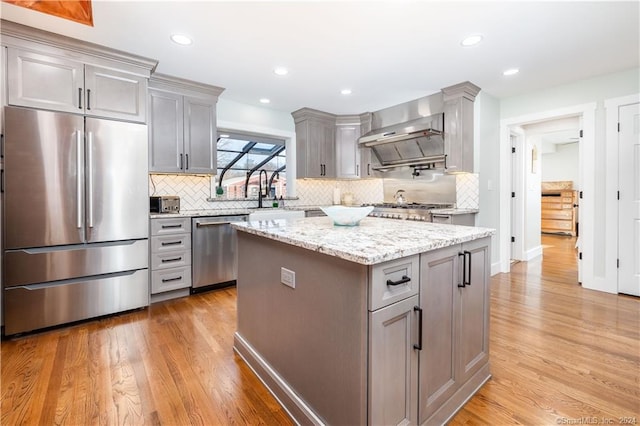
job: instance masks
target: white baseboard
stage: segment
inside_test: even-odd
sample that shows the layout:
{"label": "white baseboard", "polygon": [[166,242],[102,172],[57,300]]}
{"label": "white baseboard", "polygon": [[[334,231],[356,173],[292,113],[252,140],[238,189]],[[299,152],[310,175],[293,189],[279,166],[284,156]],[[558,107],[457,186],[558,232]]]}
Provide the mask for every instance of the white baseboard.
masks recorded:
{"label": "white baseboard", "polygon": [[543,252],[543,248],[540,244],[540,246],[535,247],[524,252],[524,261],[530,261],[537,258],[542,256]]}

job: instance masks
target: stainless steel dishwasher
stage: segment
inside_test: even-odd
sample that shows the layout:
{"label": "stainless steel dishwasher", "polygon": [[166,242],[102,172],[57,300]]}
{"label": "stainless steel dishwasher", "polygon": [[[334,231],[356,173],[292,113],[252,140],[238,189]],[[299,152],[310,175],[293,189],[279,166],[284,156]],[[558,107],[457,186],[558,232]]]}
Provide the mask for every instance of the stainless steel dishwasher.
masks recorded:
{"label": "stainless steel dishwasher", "polygon": [[230,222],[247,221],[248,215],[229,215],[228,216],[192,217],[192,284],[191,293],[232,285],[236,284],[237,264],[237,242],[236,231],[231,227]]}

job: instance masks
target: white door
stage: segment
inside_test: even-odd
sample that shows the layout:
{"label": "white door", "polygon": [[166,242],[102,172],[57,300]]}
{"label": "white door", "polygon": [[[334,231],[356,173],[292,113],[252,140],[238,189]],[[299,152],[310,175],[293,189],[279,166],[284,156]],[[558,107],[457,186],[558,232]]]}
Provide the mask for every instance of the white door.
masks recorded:
{"label": "white door", "polygon": [[618,278],[618,291],[622,293],[640,296],[640,104],[626,105],[619,108],[619,130],[618,139],[619,161],[618,167],[619,177],[619,210],[618,233],[619,237],[618,256],[619,261]]}

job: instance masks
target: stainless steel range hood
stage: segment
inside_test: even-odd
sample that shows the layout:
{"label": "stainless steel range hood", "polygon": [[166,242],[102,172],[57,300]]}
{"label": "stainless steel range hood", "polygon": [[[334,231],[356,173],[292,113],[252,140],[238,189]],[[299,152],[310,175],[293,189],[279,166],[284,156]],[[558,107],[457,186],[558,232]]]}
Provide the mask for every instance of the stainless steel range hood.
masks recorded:
{"label": "stainless steel range hood", "polygon": [[441,162],[446,168],[444,148],[444,113],[439,113],[430,116],[421,118],[400,124],[374,130],[366,134],[359,139],[359,146],[370,147],[381,165],[375,169],[382,170],[405,166],[422,166],[429,167]]}

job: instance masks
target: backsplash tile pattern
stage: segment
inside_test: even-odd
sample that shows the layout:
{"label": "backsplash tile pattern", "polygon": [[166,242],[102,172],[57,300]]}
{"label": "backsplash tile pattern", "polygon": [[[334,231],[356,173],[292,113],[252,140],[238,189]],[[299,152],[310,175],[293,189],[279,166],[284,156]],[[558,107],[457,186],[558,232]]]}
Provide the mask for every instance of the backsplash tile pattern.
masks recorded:
{"label": "backsplash tile pattern", "polygon": [[[230,209],[252,207],[256,205],[256,200],[223,200],[207,201],[211,196],[211,178],[207,176],[177,175],[151,174],[149,181],[149,194],[154,195],[178,195],[181,199],[181,210]],[[297,199],[293,200],[285,200],[285,205],[290,207],[301,206],[309,206],[330,205],[333,201],[333,191],[336,186],[340,189],[341,194],[350,193],[354,195],[353,204],[359,204],[382,203],[383,195],[382,179],[344,180],[324,180],[300,179],[296,181]]]}
{"label": "backsplash tile pattern", "polygon": [[176,195],[180,197],[181,206],[181,210],[198,210],[211,208],[209,204],[206,200],[210,195],[210,176],[176,175],[151,174],[149,180],[149,193],[152,195]]}
{"label": "backsplash tile pattern", "polygon": [[[246,208],[256,205],[256,200],[225,200],[207,201],[211,196],[211,178],[207,176],[151,174],[149,181],[149,194],[154,195],[178,195],[181,199],[181,210],[224,209]],[[381,203],[383,199],[383,179],[343,180],[328,180],[298,179],[296,183],[298,200],[285,200],[286,205],[291,207],[329,205],[333,203],[333,194],[334,188],[339,187],[342,196],[347,193],[353,193],[353,205]],[[475,174],[457,174],[456,179],[456,204],[458,208],[479,209],[479,176]]]}
{"label": "backsplash tile pattern", "polygon": [[479,175],[470,173],[456,174],[456,205],[458,208],[479,209]]}

